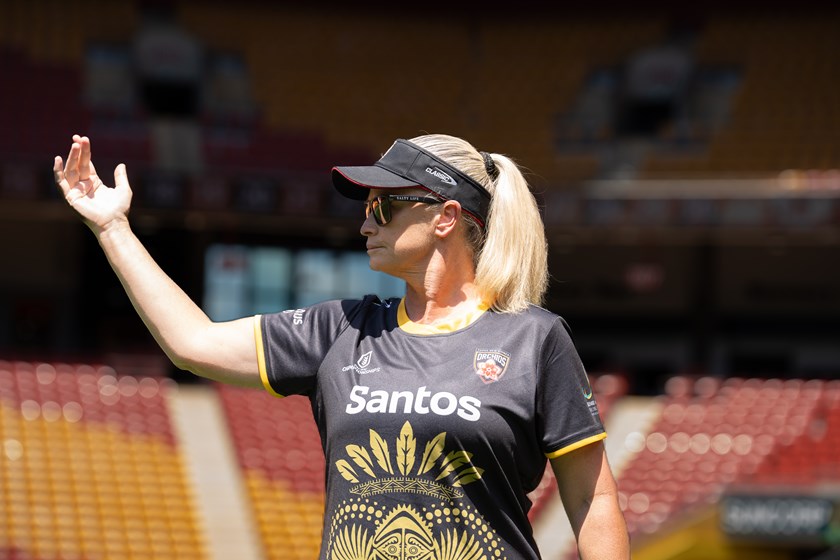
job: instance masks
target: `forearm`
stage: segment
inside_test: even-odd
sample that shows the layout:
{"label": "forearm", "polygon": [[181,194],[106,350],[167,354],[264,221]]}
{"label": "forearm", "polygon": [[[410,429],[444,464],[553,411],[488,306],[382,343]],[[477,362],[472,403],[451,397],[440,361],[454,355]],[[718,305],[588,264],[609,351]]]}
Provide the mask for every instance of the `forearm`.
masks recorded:
{"label": "forearm", "polygon": [[120,281],[133,306],[157,342],[175,364],[180,367],[185,366],[190,354],[190,334],[194,335],[207,327],[211,321],[178,285],[159,267],[125,221],[97,234],[97,238],[110,264]]}
{"label": "forearm", "polygon": [[586,512],[581,512],[579,529],[577,536],[579,553],[582,560],[617,560],[630,558],[630,545],[626,524],[615,495],[611,493],[594,496]]}
{"label": "forearm", "polygon": [[244,384],[242,376],[225,374],[226,368],[220,368],[216,361],[214,348],[222,347],[213,343],[212,322],[202,310],[192,300],[158,265],[132,231],[127,221],[123,221],[95,234],[107,258],[139,316],[162,349],[177,367],[203,376],[222,381],[248,385],[256,385],[253,376],[246,376]]}

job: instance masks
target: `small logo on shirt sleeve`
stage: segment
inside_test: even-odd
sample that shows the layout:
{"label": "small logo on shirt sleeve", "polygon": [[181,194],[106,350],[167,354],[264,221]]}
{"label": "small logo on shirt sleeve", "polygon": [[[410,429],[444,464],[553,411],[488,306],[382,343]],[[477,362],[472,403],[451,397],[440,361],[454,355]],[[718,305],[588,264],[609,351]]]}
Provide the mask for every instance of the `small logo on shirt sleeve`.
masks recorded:
{"label": "small logo on shirt sleeve", "polygon": [[501,350],[476,350],[474,357],[474,371],[481,379],[486,384],[492,383],[498,381],[504,374],[508,366],[510,359],[510,354]]}
{"label": "small logo on shirt sleeve", "polygon": [[599,415],[597,400],[593,398],[594,394],[588,375],[584,373],[584,377],[586,381],[586,387],[581,387],[581,392],[583,396],[586,400],[588,408],[593,417]]}
{"label": "small logo on shirt sleeve", "polygon": [[283,311],[283,314],[293,314],[293,325],[303,325],[304,314],[308,311],[305,309],[290,309]]}

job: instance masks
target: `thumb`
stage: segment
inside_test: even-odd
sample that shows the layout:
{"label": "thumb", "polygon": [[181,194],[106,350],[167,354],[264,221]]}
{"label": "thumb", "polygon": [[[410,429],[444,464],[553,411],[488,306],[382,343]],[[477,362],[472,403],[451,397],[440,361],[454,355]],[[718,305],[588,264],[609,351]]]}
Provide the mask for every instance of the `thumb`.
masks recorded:
{"label": "thumb", "polygon": [[130,190],[129,181],[128,182],[127,172],[125,164],[121,163],[115,168],[114,174],[115,184],[115,188],[118,190]]}

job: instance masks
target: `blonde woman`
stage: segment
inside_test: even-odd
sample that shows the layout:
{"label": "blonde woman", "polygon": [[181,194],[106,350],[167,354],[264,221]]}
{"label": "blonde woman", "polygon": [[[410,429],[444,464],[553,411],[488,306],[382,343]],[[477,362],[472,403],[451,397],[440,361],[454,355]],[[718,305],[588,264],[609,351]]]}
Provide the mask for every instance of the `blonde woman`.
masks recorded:
{"label": "blonde woman", "polygon": [[482,558],[535,559],[540,557],[528,518],[528,494],[537,486],[549,459],[583,559],[629,559],[629,540],[602,441],[606,436],[585,372],[563,319],[539,306],[547,284],[547,245],[536,202],[516,164],[504,155],[480,152],[463,139],[445,135],[427,135],[397,142],[372,166],[332,168],[333,185],[341,194],[364,203],[365,217],[361,227],[372,268],[405,280],[405,297],[384,301],[371,294],[356,300],[328,301],[304,308],[214,324],[160,269],[132,233],[127,218],[131,193],[124,165],[115,170],[115,189],[104,187],[90,160],[90,140],[76,135],[66,164],[57,156],[53,170],[66,199],[91,228],[141,317],[176,366],[217,381],[262,388],[278,396],[297,394],[308,396],[322,439],[327,466],[326,500],[321,559],[339,560],[384,558],[477,559]]}

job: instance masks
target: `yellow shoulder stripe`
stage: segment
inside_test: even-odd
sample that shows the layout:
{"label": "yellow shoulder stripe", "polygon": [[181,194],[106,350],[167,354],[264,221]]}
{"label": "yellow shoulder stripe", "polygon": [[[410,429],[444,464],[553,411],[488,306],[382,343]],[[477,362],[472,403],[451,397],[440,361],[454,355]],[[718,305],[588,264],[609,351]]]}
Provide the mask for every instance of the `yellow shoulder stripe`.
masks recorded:
{"label": "yellow shoulder stripe", "polygon": [[254,334],[256,346],[258,366],[261,380],[265,389],[272,395],[282,398],[284,396],[277,393],[271,386],[268,377],[264,351],[263,336],[261,325],[261,315],[255,315],[253,324],[254,326]]}

